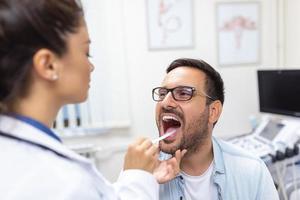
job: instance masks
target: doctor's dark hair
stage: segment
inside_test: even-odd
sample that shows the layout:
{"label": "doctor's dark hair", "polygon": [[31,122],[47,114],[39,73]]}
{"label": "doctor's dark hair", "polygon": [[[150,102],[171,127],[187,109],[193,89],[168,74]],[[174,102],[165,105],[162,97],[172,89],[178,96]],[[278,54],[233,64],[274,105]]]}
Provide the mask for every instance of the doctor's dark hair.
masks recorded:
{"label": "doctor's dark hair", "polygon": [[58,56],[63,56],[67,49],[66,36],[71,33],[76,33],[81,23],[83,12],[79,1],[73,0],[1,0],[0,3],[0,112],[9,103],[16,98],[26,95],[26,90],[28,86],[32,63],[33,55],[39,50],[43,48],[49,49]]}
{"label": "doctor's dark hair", "polygon": [[[222,79],[219,73],[212,67],[209,64],[202,60],[193,59],[189,58],[182,58],[173,61],[166,70],[167,73],[178,67],[184,67],[182,66],[190,67],[198,69],[204,73],[206,74],[205,89],[206,94],[211,97],[215,100],[219,100],[223,105],[224,101],[224,84]],[[212,102],[211,99],[207,98],[207,104],[209,104]]]}

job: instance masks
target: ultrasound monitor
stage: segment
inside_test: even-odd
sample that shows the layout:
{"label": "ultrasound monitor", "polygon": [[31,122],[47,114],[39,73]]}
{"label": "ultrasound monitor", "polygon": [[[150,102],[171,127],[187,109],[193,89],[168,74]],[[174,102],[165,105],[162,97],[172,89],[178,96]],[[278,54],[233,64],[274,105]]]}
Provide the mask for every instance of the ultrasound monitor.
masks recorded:
{"label": "ultrasound monitor", "polygon": [[264,128],[260,133],[259,136],[264,138],[265,139],[269,140],[267,141],[272,141],[284,127],[284,124],[283,124],[270,120]]}
{"label": "ultrasound monitor", "polygon": [[258,70],[257,74],[258,76],[259,103],[261,113],[262,112],[287,115],[296,117],[300,117],[300,70]]}

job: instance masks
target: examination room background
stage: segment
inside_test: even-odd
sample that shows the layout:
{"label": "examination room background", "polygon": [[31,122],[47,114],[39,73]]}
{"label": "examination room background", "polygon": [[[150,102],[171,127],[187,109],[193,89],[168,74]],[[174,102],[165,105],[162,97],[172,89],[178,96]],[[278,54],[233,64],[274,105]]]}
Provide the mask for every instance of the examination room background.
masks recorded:
{"label": "examination room background", "polygon": [[[260,63],[251,65],[239,65],[222,67],[218,66],[217,53],[216,6],[217,2],[235,2],[237,1],[193,0],[193,31],[194,43],[192,48],[179,49],[149,50],[148,45],[148,32],[146,10],[146,0],[82,0],[83,5],[86,11],[86,18],[92,42],[91,49],[92,60],[96,66],[93,73],[89,99],[91,111],[102,123],[100,127],[104,129],[99,133],[84,136],[64,137],[65,143],[71,146],[82,145],[92,146],[94,159],[100,171],[111,181],[115,181],[121,168],[126,145],[139,135],[154,138],[158,136],[154,118],[154,109],[155,105],[151,97],[151,90],[160,84],[165,73],[166,68],[170,62],[177,58],[184,57],[200,58],[208,62],[220,72],[224,80],[225,86],[225,101],[223,113],[214,131],[214,135],[225,139],[250,132],[251,126],[249,119],[254,116],[260,119],[256,71],[259,69],[300,68],[300,28],[300,0],[258,0],[260,7]],[[237,2],[254,2],[249,0],[245,1],[240,0]]]}

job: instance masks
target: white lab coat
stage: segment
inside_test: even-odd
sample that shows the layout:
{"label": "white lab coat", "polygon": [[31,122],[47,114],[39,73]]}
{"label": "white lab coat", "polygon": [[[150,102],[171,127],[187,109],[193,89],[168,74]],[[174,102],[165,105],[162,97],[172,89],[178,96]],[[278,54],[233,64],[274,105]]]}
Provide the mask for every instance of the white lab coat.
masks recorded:
{"label": "white lab coat", "polygon": [[108,182],[96,169],[94,165],[92,165],[90,161],[68,149],[56,140],[43,133],[38,129],[26,123],[11,117],[0,115],[0,132],[8,134],[6,136],[0,135],[0,199],[3,200],[92,200],[100,199],[109,200],[153,200],[158,199],[158,184],[152,175],[146,171],[138,170],[126,170],[120,176],[118,181],[113,185]]}

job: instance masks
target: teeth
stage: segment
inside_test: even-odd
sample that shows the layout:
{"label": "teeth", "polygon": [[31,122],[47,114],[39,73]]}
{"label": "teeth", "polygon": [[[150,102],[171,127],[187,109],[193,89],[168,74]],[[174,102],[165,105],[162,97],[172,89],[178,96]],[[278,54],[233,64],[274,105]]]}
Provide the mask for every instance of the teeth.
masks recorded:
{"label": "teeth", "polygon": [[163,116],[162,120],[163,118],[163,122],[164,121],[170,120],[179,121],[179,120],[172,116]]}

